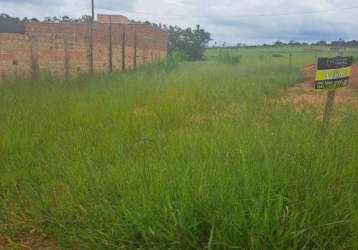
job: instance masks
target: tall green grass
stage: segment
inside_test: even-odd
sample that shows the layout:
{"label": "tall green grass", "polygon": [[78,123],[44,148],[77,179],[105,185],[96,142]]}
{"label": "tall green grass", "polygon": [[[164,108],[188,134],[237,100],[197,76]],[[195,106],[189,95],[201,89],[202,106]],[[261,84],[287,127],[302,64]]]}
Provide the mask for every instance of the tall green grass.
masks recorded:
{"label": "tall green grass", "polygon": [[358,116],[354,107],[337,107],[332,125],[325,136],[320,134],[320,116],[323,107],[294,106],[277,101],[287,87],[303,80],[300,73],[301,61],[289,68],[285,58],[243,56],[241,64],[224,64],[211,61],[202,63],[184,63],[174,68],[158,66],[124,74],[100,75],[93,77],[84,76],[67,82],[59,80],[20,81],[3,84],[0,91],[0,234],[15,238],[20,233],[46,234],[64,249],[351,249],[357,248],[358,166]]}

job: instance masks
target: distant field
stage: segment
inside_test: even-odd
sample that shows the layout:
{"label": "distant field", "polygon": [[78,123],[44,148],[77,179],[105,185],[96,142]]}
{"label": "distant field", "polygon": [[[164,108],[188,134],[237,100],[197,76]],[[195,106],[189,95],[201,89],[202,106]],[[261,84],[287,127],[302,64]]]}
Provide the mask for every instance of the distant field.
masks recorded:
{"label": "distant field", "polygon": [[220,54],[224,54],[228,52],[235,55],[240,55],[247,60],[247,61],[251,59],[252,63],[259,58],[260,61],[287,64],[289,63],[289,54],[292,54],[292,63],[296,66],[302,67],[307,64],[312,64],[316,62],[316,57],[326,57],[324,56],[332,57],[341,55],[346,56],[354,56],[357,63],[358,61],[358,48],[347,48],[343,49],[343,55],[340,51],[330,47],[329,46],[325,47],[313,46],[315,47],[305,46],[287,46],[285,47],[272,47],[250,48],[241,48],[237,49],[231,48],[211,48],[206,51],[206,57],[210,60],[217,58]]}
{"label": "distant field", "polygon": [[[182,63],[175,67],[160,65],[122,74],[87,76],[67,81],[44,78],[36,81],[14,80],[2,83],[0,90],[0,248],[17,248],[40,245],[52,249],[304,249],[358,249],[358,107],[344,104],[336,106],[331,126],[325,135],[320,134],[323,105],[312,106],[298,105],[280,101],[288,88],[303,81],[302,66],[315,62],[315,54],[305,48],[243,49],[231,50],[229,56],[238,55],[237,61],[221,57],[219,49],[211,49],[206,52],[207,62]],[[336,52],[322,51],[318,55],[334,55]],[[291,66],[289,66],[289,50],[293,53]],[[351,50],[347,54],[358,54]]]}

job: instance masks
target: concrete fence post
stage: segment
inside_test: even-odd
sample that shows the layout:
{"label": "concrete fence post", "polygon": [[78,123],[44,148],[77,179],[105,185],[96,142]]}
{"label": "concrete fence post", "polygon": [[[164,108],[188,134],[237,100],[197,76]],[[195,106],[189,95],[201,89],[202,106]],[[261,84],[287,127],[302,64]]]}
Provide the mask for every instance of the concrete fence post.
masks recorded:
{"label": "concrete fence post", "polygon": [[65,74],[65,78],[68,79],[70,78],[70,62],[68,50],[69,44],[68,45],[68,40],[65,36],[64,41],[64,60]]}
{"label": "concrete fence post", "polygon": [[32,35],[31,38],[31,70],[32,78],[37,78],[39,73],[38,55],[38,45],[37,37],[34,35]]}
{"label": "concrete fence post", "polygon": [[112,19],[110,16],[109,31],[109,72],[112,73],[113,69],[113,55],[112,38]]}
{"label": "concrete fence post", "polygon": [[94,37],[93,39],[94,33],[94,22],[92,19],[89,23],[89,49],[88,53],[89,65],[89,70],[92,75],[94,72]]}
{"label": "concrete fence post", "polygon": [[126,42],[126,28],[125,24],[123,24],[122,37],[122,71],[125,71],[126,67],[126,48],[125,50]]}
{"label": "concrete fence post", "polygon": [[137,67],[137,28],[135,24],[134,28],[135,26],[134,33],[134,56],[133,60],[134,59],[133,63],[134,65],[134,69],[138,68]]}

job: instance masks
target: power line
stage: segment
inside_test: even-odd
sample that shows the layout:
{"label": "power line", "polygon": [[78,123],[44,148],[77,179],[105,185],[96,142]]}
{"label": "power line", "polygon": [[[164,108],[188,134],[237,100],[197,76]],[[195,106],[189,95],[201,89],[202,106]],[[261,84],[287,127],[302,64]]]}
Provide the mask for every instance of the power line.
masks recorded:
{"label": "power line", "polygon": [[[354,10],[358,9],[358,6],[354,6],[350,7],[332,9],[329,9],[320,11],[298,12],[294,12],[288,13],[290,12],[280,13],[258,14],[233,15],[220,15],[220,17],[231,18],[235,18],[256,17],[266,17],[287,16],[292,16],[309,15],[313,15],[317,14],[334,12],[347,11]],[[188,17],[192,16],[206,18],[210,18],[214,16],[215,15],[201,15],[175,14],[161,14],[149,12],[135,11],[124,11],[127,13],[138,15],[149,15],[153,16],[172,17]]]}

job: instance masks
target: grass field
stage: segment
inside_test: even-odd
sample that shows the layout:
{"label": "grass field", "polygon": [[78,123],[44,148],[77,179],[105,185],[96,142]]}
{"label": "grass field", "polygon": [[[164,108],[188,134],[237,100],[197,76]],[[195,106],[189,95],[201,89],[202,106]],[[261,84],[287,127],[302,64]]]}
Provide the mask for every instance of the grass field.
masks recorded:
{"label": "grass field", "polygon": [[35,81],[17,80],[3,83],[0,89],[0,236],[7,238],[13,248],[19,247],[21,236],[45,235],[61,248],[68,249],[358,249],[358,114],[356,106],[336,106],[331,126],[325,135],[320,134],[322,106],[296,106],[278,101],[287,88],[303,80],[300,70],[305,63],[314,63],[314,55],[296,47],[292,67],[288,66],[287,50],[279,49],[244,49],[232,51],[240,56],[240,63],[224,63],[216,61],[218,50],[207,51],[208,62],[182,63],[176,67],[154,66],[122,74],[84,76],[67,82],[46,78]]}

